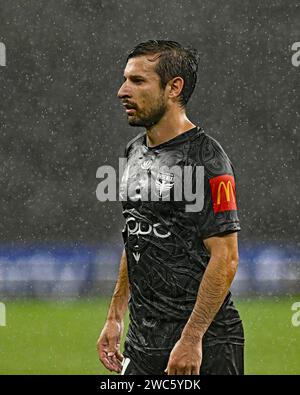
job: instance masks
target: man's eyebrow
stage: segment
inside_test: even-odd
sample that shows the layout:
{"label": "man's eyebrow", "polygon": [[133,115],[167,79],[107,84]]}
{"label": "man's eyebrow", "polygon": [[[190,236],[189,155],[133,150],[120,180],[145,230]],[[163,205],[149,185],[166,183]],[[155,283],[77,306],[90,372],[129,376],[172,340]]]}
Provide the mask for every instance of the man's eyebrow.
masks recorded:
{"label": "man's eyebrow", "polygon": [[[144,79],[142,80],[146,79],[146,77],[141,75],[129,75],[128,78],[131,79]],[[123,77],[125,81],[127,78],[124,74]]]}

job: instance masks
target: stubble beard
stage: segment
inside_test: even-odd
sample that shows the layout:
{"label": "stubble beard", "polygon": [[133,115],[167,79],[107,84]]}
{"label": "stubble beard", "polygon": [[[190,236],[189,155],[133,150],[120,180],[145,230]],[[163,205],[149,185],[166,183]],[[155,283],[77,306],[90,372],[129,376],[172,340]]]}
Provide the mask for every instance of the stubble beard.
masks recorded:
{"label": "stubble beard", "polygon": [[166,112],[167,107],[164,101],[162,96],[161,96],[155,105],[146,113],[139,116],[138,113],[138,108],[136,108],[136,115],[132,116],[133,117],[128,117],[128,122],[130,126],[141,127],[149,128],[157,124]]}

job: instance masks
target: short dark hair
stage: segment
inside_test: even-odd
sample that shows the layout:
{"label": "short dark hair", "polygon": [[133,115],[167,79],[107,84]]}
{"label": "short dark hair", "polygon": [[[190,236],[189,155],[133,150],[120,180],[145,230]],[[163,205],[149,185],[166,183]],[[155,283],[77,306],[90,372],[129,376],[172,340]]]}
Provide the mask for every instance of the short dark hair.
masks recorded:
{"label": "short dark hair", "polygon": [[173,78],[180,76],[184,81],[184,85],[179,97],[180,105],[184,107],[187,103],[193,92],[197,81],[198,61],[198,55],[195,49],[188,47],[184,48],[177,41],[157,40],[149,40],[136,45],[127,57],[127,61],[132,58],[144,55],[152,55],[159,54],[159,61],[155,70],[160,77],[161,87],[164,89],[168,82]]}

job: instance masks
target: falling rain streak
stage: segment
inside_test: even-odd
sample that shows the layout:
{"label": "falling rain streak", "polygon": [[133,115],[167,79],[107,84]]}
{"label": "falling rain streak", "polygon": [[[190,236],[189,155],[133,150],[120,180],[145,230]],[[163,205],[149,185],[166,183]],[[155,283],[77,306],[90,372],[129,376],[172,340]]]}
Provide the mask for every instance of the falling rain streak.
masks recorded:
{"label": "falling rain streak", "polygon": [[6,47],[4,43],[0,42],[0,66],[6,66]]}

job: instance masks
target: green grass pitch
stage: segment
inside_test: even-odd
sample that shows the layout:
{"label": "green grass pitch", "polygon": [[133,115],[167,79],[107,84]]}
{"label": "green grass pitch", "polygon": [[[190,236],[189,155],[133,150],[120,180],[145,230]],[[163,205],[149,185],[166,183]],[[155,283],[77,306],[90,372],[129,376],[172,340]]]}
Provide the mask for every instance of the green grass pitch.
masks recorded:
{"label": "green grass pitch", "polygon": [[[109,299],[99,298],[90,299],[86,298],[74,301],[40,301],[36,300],[14,301],[5,301],[7,326],[0,328],[0,374],[93,374],[100,375],[109,373],[98,361],[96,350],[96,341],[100,330],[105,320]],[[291,307],[293,303],[300,300],[300,296],[293,297],[260,299],[235,299],[244,323],[246,339],[245,358],[245,374],[300,374],[300,327],[294,327],[291,322],[292,312]]]}

